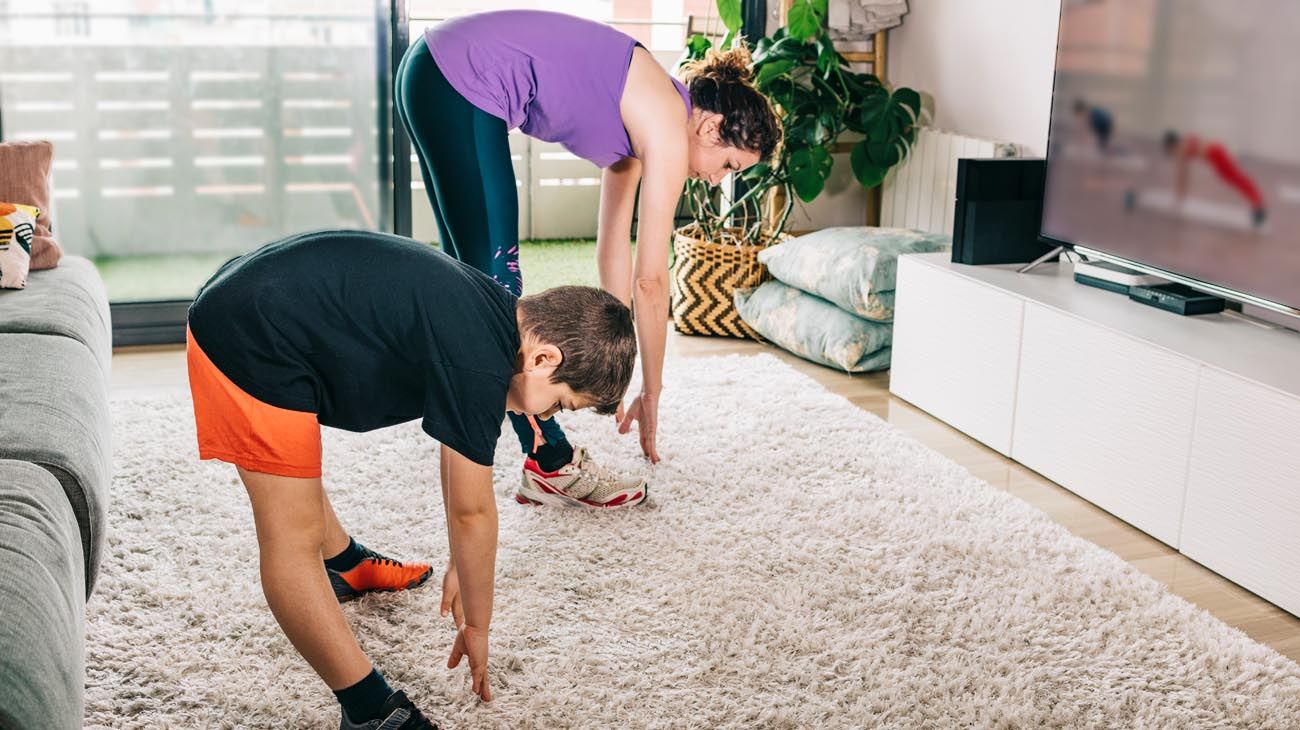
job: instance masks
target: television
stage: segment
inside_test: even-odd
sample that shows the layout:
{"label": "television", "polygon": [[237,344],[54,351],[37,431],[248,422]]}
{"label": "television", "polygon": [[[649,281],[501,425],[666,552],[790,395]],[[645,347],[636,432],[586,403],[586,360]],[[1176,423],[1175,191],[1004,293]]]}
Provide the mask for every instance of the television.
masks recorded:
{"label": "television", "polygon": [[1105,260],[1109,260],[1231,299],[1300,317],[1300,54],[1293,49],[1300,34],[1300,2],[1289,0],[1062,0],[1048,145],[1041,239]]}

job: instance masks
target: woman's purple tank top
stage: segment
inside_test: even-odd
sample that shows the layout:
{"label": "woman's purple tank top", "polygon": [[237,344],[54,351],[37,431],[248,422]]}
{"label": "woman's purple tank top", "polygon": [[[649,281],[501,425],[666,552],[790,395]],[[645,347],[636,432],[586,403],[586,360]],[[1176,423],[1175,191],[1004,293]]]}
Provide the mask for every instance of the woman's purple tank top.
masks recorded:
{"label": "woman's purple tank top", "polygon": [[[426,31],[424,39],[436,63],[452,87],[476,107],[504,120],[510,129],[517,127],[533,138],[560,143],[571,152],[603,168],[623,158],[634,156],[619,108],[636,40],[604,24],[554,12],[511,9],[454,18]],[[688,91],[680,81],[673,79],[689,114],[691,108]]]}

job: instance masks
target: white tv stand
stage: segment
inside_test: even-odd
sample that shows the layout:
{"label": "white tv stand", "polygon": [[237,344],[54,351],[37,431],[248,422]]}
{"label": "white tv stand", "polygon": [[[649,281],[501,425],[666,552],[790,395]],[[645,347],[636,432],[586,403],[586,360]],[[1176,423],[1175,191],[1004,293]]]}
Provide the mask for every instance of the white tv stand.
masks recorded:
{"label": "white tv stand", "polygon": [[903,256],[899,261],[890,391],[1290,612],[1300,616],[1300,334],[1254,322],[1233,313],[1187,317],[1149,307],[1118,294],[1074,283],[1070,263],[1048,264],[1021,275],[1014,266],[968,266],[950,263],[948,253]]}

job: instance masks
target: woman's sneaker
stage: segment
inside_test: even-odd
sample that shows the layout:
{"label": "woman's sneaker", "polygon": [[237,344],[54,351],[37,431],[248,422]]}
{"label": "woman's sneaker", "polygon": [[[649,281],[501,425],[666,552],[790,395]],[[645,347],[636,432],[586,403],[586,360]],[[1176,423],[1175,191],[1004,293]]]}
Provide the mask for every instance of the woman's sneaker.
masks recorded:
{"label": "woman's sneaker", "polygon": [[380,718],[361,723],[355,723],[350,720],[345,712],[341,712],[340,730],[438,730],[438,725],[427,720],[402,691],[396,691],[386,700],[381,710]]}
{"label": "woman's sneaker", "polygon": [[543,471],[534,459],[527,458],[524,463],[521,486],[516,495],[516,501],[522,504],[551,504],[598,509],[633,507],[644,502],[648,496],[648,487],[645,479],[621,478],[592,461],[586,449],[580,447],[575,449],[572,461],[554,472]]}
{"label": "woman's sneaker", "polygon": [[432,566],[424,563],[403,563],[367,550],[369,555],[348,571],[339,572],[326,569],[336,598],[341,602],[349,601],[369,592],[390,592],[414,588],[425,582],[432,573]]}

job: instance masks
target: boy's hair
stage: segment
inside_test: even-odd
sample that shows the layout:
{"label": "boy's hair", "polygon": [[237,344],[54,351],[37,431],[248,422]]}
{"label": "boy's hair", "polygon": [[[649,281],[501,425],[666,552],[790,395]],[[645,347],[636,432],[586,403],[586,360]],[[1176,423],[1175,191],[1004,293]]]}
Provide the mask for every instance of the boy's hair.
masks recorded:
{"label": "boy's hair", "polygon": [[588,286],[561,286],[520,298],[518,305],[521,315],[521,335],[530,334],[539,341],[558,347],[564,359],[552,376],[551,381],[568,385],[576,394],[593,399],[596,412],[607,415],[614,413],[626,392],[635,366],[637,343],[630,309],[606,291]]}

